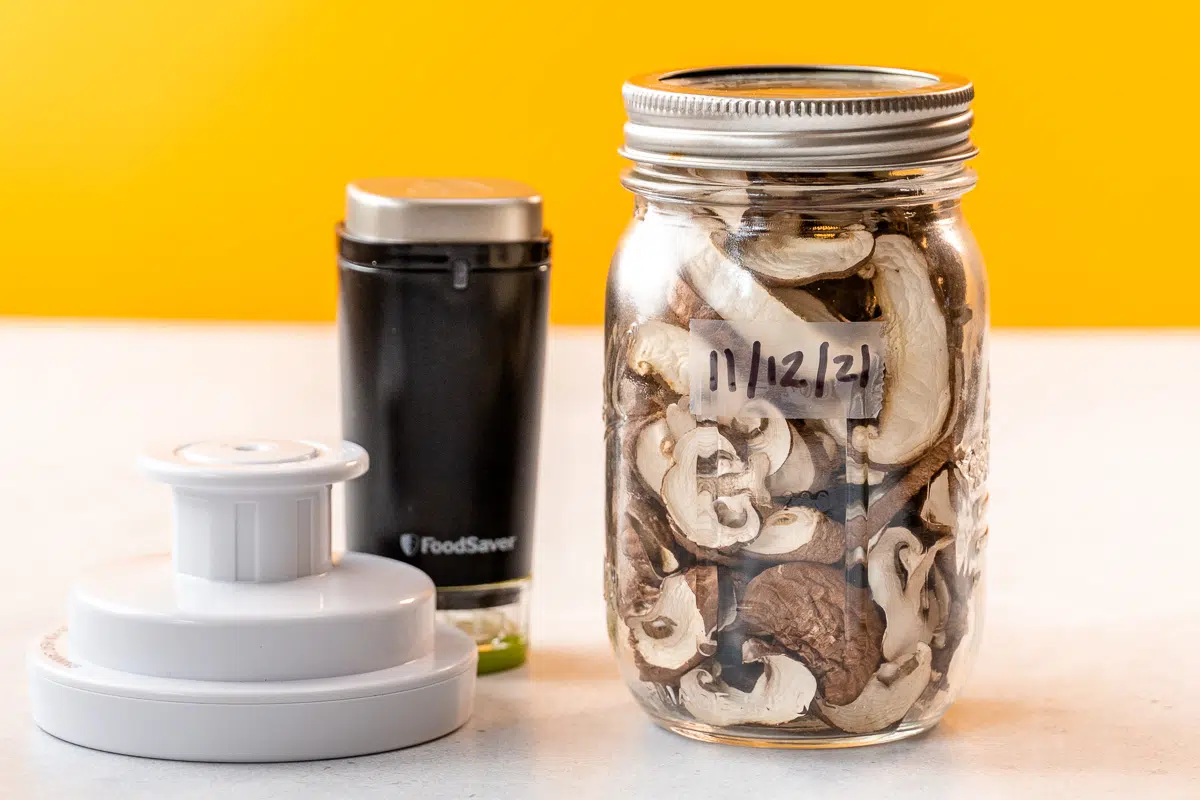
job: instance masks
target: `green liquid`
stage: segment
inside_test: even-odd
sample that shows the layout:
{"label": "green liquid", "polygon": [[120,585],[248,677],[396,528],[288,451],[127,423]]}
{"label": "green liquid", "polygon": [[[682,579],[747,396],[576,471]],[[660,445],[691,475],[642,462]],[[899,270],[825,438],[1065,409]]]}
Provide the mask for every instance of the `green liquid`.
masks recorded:
{"label": "green liquid", "polygon": [[477,673],[481,675],[507,670],[521,665],[526,659],[527,648],[524,638],[516,635],[509,635],[490,641],[479,646],[479,657]]}

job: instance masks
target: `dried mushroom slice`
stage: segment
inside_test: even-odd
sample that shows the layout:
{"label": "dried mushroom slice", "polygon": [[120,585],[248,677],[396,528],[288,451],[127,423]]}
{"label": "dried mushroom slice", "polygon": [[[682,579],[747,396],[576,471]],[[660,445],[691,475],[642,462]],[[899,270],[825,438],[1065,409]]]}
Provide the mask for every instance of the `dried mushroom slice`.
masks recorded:
{"label": "dried mushroom slice", "polygon": [[759,536],[739,552],[753,559],[770,562],[809,561],[825,564],[835,564],[841,560],[845,551],[844,533],[841,526],[816,509],[807,507],[784,508],[773,513],[764,519]]}
{"label": "dried mushroom slice", "polygon": [[658,574],[665,575],[679,570],[683,553],[677,549],[676,535],[672,530],[665,510],[659,498],[632,494],[627,498],[624,508],[624,512],[633,527],[644,543],[644,548]]}
{"label": "dried mushroom slice", "polygon": [[634,332],[628,329],[618,337],[614,329],[606,349],[605,384],[607,395],[606,418],[611,424],[620,420],[636,419],[660,413],[673,395],[659,382],[631,373],[627,364]]}
{"label": "dried mushroom slice", "polygon": [[767,231],[745,237],[733,236],[727,238],[726,249],[731,258],[756,274],[768,285],[797,286],[823,279],[844,277],[853,273],[870,257],[875,245],[874,237],[859,224],[842,228],[826,225],[807,227],[788,223],[794,220],[794,215],[782,213],[767,218]]}
{"label": "dried mushroom slice", "polygon": [[716,463],[717,477],[698,477],[698,486],[701,492],[706,491],[719,498],[747,495],[755,506],[769,508],[772,501],[771,495],[765,486],[770,464],[768,456],[763,453],[758,452],[750,454],[745,462],[727,459],[719,456]]}
{"label": "dried mushroom slice", "polygon": [[929,265],[934,284],[940,297],[942,307],[949,322],[948,342],[952,351],[962,348],[964,332],[973,315],[968,300],[968,276],[963,254],[957,245],[947,238],[942,226],[934,222],[925,226],[920,226],[910,231],[909,236],[920,249]]}
{"label": "dried mushroom slice", "polygon": [[873,283],[882,312],[883,336],[886,347],[883,407],[876,425],[857,427],[852,437],[853,448],[867,455],[872,464],[903,465],[916,460],[936,442],[943,431],[951,403],[950,364],[945,317],[940,308],[931,283],[928,264],[911,240],[903,236],[885,235],[879,237],[868,268],[873,271]]}
{"label": "dried mushroom slice", "polygon": [[787,496],[824,489],[833,479],[833,468],[837,461],[838,444],[828,432],[814,427],[790,425],[791,446],[789,454],[783,465],[767,478],[767,487],[773,496]]}
{"label": "dried mushroom slice", "polygon": [[676,324],[687,327],[692,319],[705,320],[714,320],[720,318],[716,311],[709,306],[692,288],[686,280],[678,279],[673,282],[668,293],[667,304]]}
{"label": "dried mushroom slice", "polygon": [[643,680],[669,682],[697,665],[713,651],[712,634],[716,625],[718,610],[718,591],[716,566],[699,566],[682,573],[670,575],[663,580],[657,597],[645,613],[627,617],[624,622],[628,627],[636,663]]}
{"label": "dried mushroom slice", "polygon": [[863,591],[848,586],[841,570],[834,567],[799,561],[777,565],[759,574],[748,585],[742,603],[742,615],[751,636],[770,637],[779,645],[800,656],[817,678],[821,695],[826,702],[837,705],[849,703],[860,694],[881,661],[880,642],[883,626],[875,608]]}
{"label": "dried mushroom slice", "polygon": [[953,542],[951,537],[944,538],[927,550],[907,528],[893,527],[884,530],[868,553],[868,579],[873,598],[883,610],[886,620],[882,649],[884,658],[892,661],[914,652],[918,644],[929,644],[940,620],[930,613],[928,578],[938,552]]}
{"label": "dried mushroom slice", "polygon": [[880,731],[900,721],[926,689],[931,677],[931,649],[926,645],[920,643],[914,651],[897,662],[888,662],[882,665],[857,698],[845,705],[818,704],[819,712],[831,723],[844,732],[862,734]]}
{"label": "dried mushroom slice", "polygon": [[921,519],[925,526],[931,530],[946,534],[951,533],[955,526],[955,517],[949,489],[951,465],[936,474],[929,486],[921,512]]}
{"label": "dried mushroom slice", "polygon": [[640,376],[657,375],[677,394],[686,394],[690,391],[689,374],[689,330],[660,321],[652,320],[637,325],[633,332],[628,354],[628,366]]}
{"label": "dried mushroom slice", "polygon": [[698,295],[725,320],[740,322],[750,321],[786,324],[800,319],[751,274],[723,255],[715,245],[711,245],[686,263],[685,276]]}
{"label": "dried mushroom slice", "polygon": [[967,421],[966,411],[974,401],[978,350],[982,343],[980,338],[985,326],[969,324],[974,314],[967,300],[968,286],[967,268],[958,246],[948,241],[942,228],[936,224],[926,227],[920,227],[910,232],[910,238],[920,249],[930,267],[932,284],[947,322],[947,345],[950,353],[953,401],[948,426],[960,437]]}
{"label": "dried mushroom slice", "polygon": [[684,675],[680,680],[679,694],[682,705],[697,721],[716,726],[730,726],[751,724],[766,725],[781,725],[804,715],[814,698],[817,686],[814,676],[802,662],[781,652],[773,651],[760,641],[750,640],[743,646],[743,660],[762,662],[762,672],[750,690],[744,691],[724,683],[717,676],[705,669],[699,668]]}
{"label": "dried mushroom slice", "polygon": [[618,609],[622,616],[634,615],[644,613],[657,597],[663,579],[656,569],[646,549],[646,545],[631,521],[627,519],[618,534],[618,556],[615,563]]}
{"label": "dried mushroom slice", "polygon": [[[688,395],[683,395],[678,402],[668,405],[662,417],[649,420],[637,431],[634,449],[634,459],[638,473],[656,495],[661,495],[664,476],[674,464],[675,443],[684,435],[697,427],[696,419],[688,411]],[[719,453],[719,469],[724,472],[740,471],[741,465],[736,459],[736,453]]]}
{"label": "dried mushroom slice", "polygon": [[762,453],[768,459],[768,474],[774,473],[782,467],[790,454],[792,447],[791,431],[787,421],[775,406],[759,397],[743,404],[740,416],[728,420],[728,427],[745,443],[748,454]]}
{"label": "dried mushroom slice", "polygon": [[[920,490],[926,486],[932,477],[945,463],[953,453],[953,442],[947,438],[938,444],[905,472],[902,477],[877,500],[871,499],[865,514],[852,515],[848,512],[846,526],[848,548],[866,547],[870,539],[886,527]],[[865,484],[864,480],[850,483]],[[851,471],[848,465],[847,474]]]}
{"label": "dried mushroom slice", "polygon": [[709,474],[702,477],[718,480],[723,476],[740,476],[743,465],[737,458],[732,444],[713,425],[702,425],[684,434],[674,445],[673,456],[675,462],[663,479],[663,499],[672,518],[684,538],[683,544],[691,549],[698,547],[718,551],[727,551],[753,540],[758,534],[761,522],[750,492],[724,493],[707,479],[702,487],[701,463]]}
{"label": "dried mushroom slice", "polygon": [[683,395],[678,402],[668,406],[665,415],[668,428],[673,438],[677,440],[685,434],[697,427],[696,419],[689,411],[689,395]]}
{"label": "dried mushroom slice", "polygon": [[661,413],[665,402],[665,390],[659,389],[648,381],[626,375],[622,377],[617,385],[614,407],[624,419],[638,419]]}
{"label": "dried mushroom slice", "polygon": [[672,456],[674,441],[665,418],[661,418],[649,422],[643,426],[637,434],[635,453],[635,462],[638,473],[650,488],[657,494],[661,494],[663,479],[674,463]]}
{"label": "dried mushroom slice", "polygon": [[636,652],[632,648],[632,637],[630,629],[622,618],[610,619],[610,638],[618,658],[618,668],[628,687],[638,701],[659,715],[673,715],[678,713],[678,699],[676,695],[675,686],[646,680],[638,668]]}

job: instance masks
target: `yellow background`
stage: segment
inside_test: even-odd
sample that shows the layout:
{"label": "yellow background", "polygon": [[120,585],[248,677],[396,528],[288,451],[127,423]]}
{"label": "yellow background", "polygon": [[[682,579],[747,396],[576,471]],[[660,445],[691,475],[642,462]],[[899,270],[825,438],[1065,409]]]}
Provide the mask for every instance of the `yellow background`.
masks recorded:
{"label": "yellow background", "polygon": [[602,317],[603,273],[632,201],[619,186],[622,80],[641,71],[716,63],[803,61],[890,64],[962,72],[976,82],[980,185],[967,207],[991,269],[995,323],[1011,325],[1198,325],[1194,186],[1197,18],[1193,3],[917,2],[613,2],[380,2],[0,0],[0,314],[308,320],[332,317],[336,284],[333,233],[347,179],[375,174],[496,175],[523,179],[543,191],[556,244],[552,316],[559,323],[595,323]]}

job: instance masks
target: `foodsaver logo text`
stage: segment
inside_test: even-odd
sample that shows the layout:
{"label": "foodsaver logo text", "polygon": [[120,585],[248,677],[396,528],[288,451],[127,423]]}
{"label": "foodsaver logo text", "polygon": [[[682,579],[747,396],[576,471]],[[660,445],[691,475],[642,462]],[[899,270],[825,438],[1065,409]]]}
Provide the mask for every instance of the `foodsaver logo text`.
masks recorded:
{"label": "foodsaver logo text", "polygon": [[514,551],[517,536],[490,538],[480,538],[476,536],[466,536],[453,540],[440,540],[434,537],[407,533],[400,536],[401,549],[407,557],[412,557],[418,554],[437,555],[472,555]]}

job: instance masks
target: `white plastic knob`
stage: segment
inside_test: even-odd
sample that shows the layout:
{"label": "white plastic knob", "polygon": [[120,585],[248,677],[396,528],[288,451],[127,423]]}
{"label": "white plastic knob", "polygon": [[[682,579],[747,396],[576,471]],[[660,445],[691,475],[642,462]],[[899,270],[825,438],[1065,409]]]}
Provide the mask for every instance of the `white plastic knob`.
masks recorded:
{"label": "white plastic knob", "polygon": [[361,475],[368,467],[367,453],[360,446],[345,441],[337,451],[315,442],[266,440],[192,442],[165,453],[140,458],[139,465],[148,476],[174,487],[174,569],[179,573],[220,581],[272,582],[290,580],[327,571],[331,565],[331,484]]}

